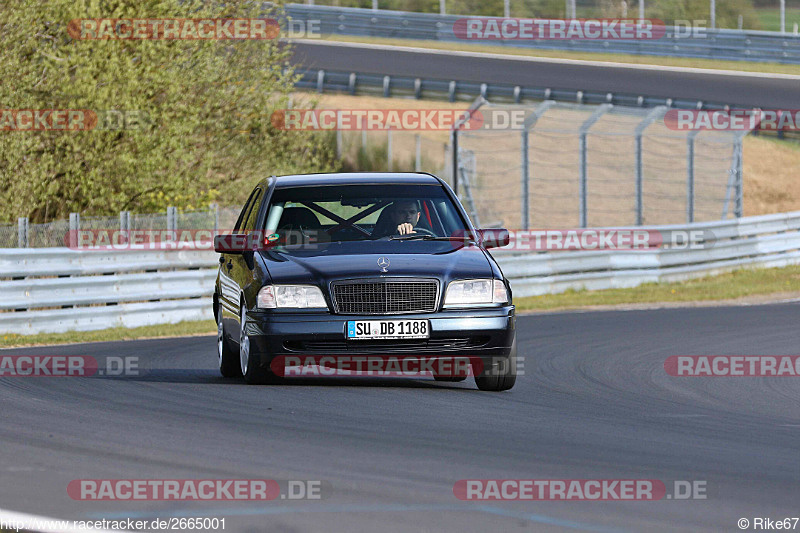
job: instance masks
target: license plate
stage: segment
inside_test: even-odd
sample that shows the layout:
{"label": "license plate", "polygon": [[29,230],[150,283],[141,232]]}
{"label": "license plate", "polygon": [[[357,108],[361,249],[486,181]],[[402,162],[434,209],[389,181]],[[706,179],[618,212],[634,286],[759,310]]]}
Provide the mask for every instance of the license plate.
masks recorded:
{"label": "license plate", "polygon": [[369,320],[365,321],[347,321],[347,338],[352,340],[371,339],[427,339],[430,335],[430,329],[428,320]]}

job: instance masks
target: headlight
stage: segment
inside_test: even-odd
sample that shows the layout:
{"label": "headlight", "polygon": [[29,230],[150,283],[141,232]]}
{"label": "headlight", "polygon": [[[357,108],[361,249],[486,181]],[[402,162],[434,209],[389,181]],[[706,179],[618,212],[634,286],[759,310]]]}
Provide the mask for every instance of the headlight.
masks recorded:
{"label": "headlight", "polygon": [[268,285],[261,288],[257,297],[257,307],[263,309],[286,308],[322,308],[327,309],[327,305],[320,289],[316,286],[304,285]]}
{"label": "headlight", "polygon": [[454,281],[449,284],[446,293],[444,305],[453,307],[458,306],[476,306],[508,303],[508,296],[506,288],[502,280],[482,279],[475,280],[466,280]]}

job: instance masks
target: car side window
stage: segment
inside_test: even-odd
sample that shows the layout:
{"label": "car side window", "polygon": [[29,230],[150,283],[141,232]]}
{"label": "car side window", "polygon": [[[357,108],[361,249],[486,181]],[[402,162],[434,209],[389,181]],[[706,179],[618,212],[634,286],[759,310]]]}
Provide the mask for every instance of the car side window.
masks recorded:
{"label": "car side window", "polygon": [[259,201],[261,196],[261,189],[258,189],[255,196],[253,198],[250,207],[250,212],[247,218],[247,220],[244,226],[244,230],[247,232],[251,231],[255,228],[256,220],[258,216],[260,209],[260,205]]}
{"label": "car side window", "polygon": [[253,201],[256,192],[261,191],[258,187],[253,190],[245,203],[234,227],[234,233],[238,233],[243,227]]}

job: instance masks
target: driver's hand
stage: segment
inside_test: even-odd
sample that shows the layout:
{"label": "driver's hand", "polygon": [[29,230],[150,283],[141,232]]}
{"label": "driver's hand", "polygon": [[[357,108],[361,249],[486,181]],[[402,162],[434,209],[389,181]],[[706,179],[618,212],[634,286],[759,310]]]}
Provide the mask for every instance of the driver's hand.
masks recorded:
{"label": "driver's hand", "polygon": [[415,233],[413,225],[410,223],[403,223],[397,226],[397,231],[399,235],[404,235],[408,234]]}

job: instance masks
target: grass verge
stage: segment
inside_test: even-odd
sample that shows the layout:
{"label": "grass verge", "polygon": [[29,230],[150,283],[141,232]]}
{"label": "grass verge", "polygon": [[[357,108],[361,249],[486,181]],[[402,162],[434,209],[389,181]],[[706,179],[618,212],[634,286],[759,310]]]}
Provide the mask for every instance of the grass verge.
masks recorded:
{"label": "grass verge", "polygon": [[11,334],[3,334],[0,338],[0,347],[11,347],[45,345],[59,344],[130,340],[150,338],[188,336],[206,334],[216,334],[216,323],[212,320],[198,321],[181,322],[177,324],[167,324],[129,328],[119,327],[110,329],[91,331],[74,331],[63,333],[25,335]]}
{"label": "grass verge", "polygon": [[[767,31],[780,31],[780,13],[777,1],[774,8],[758,8],[756,11],[760,24],[760,29]],[[793,8],[787,7],[785,14],[786,29],[787,33],[793,33],[793,23],[800,23],[800,8]]]}
{"label": "grass verge", "polygon": [[442,50],[501,54],[522,56],[625,63],[634,65],[639,64],[724,70],[731,70],[747,72],[788,74],[800,75],[800,65],[790,65],[766,62],[728,61],[705,59],[601,53],[532,49],[518,47],[408,39],[335,35],[326,37],[327,41],[406,46]]}
{"label": "grass verge", "polygon": [[734,303],[744,300],[754,303],[786,298],[800,298],[800,266],[768,269],[743,269],[723,274],[676,283],[653,283],[627,289],[613,289],[601,291],[572,290],[559,294],[519,298],[513,299],[518,311],[547,311],[577,309],[595,307],[670,303],[675,304],[686,303],[722,301]]}

